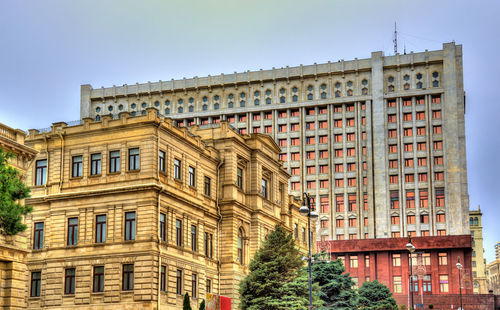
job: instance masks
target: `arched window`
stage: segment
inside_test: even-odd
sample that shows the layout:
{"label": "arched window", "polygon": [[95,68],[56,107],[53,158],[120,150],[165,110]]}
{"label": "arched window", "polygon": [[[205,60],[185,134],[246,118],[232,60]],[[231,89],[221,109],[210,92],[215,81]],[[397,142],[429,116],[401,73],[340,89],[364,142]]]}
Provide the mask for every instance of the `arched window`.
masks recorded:
{"label": "arched window", "polygon": [[202,98],[203,102],[207,102],[208,99],[207,96],[205,96]]}
{"label": "arched window", "polygon": [[169,106],[170,105],[170,101],[168,100],[166,100],[165,103],[166,106]]}
{"label": "arched window", "polygon": [[292,101],[295,102],[299,101],[298,100],[298,96],[297,95],[293,95],[292,97]]}
{"label": "arched window", "polygon": [[146,108],[147,105],[144,101],[141,106],[143,107],[141,108]]}
{"label": "arched window", "polygon": [[338,90],[336,91],[335,92],[335,97],[337,97],[337,98],[341,96],[341,92]]}
{"label": "arched window", "polygon": [[266,104],[271,104],[271,98],[266,98]]}
{"label": "arched window", "polygon": [[204,104],[202,107],[203,112],[204,111],[208,110],[208,105]]}
{"label": "arched window", "polygon": [[217,110],[219,109],[219,103],[215,103],[214,105],[214,109]]}
{"label": "arched window", "polygon": [[418,82],[416,85],[417,89],[421,89],[423,86],[422,82]]}
{"label": "arched window", "polygon": [[194,106],[189,106],[188,110],[189,108],[189,112],[194,112]]}
{"label": "arched window", "polygon": [[233,108],[234,105],[232,101],[231,100],[228,104],[228,108]]}
{"label": "arched window", "polygon": [[280,98],[280,103],[285,103],[285,98],[286,97],[282,96]]}
{"label": "arched window", "polygon": [[100,121],[101,119],[100,115],[97,115],[95,119],[95,121]]}
{"label": "arched window", "polygon": [[136,111],[133,111],[131,114],[131,116],[134,116],[132,117],[136,116]]}
{"label": "arched window", "polygon": [[238,231],[237,250],[237,262],[241,264],[243,264],[244,259],[243,244],[243,232],[241,228]]}
{"label": "arched window", "polygon": [[183,113],[183,108],[182,107],[178,107],[178,113]]}
{"label": "arched window", "polygon": [[393,85],[389,85],[388,90],[390,92],[394,92],[394,86]]}
{"label": "arched window", "polygon": [[141,113],[141,115],[146,115],[146,111],[144,109]]}
{"label": "arched window", "polygon": [[353,96],[353,93],[352,89],[348,89],[347,92],[347,96]]}
{"label": "arched window", "polygon": [[433,87],[439,87],[439,81],[435,80],[434,82],[433,80]]}
{"label": "arched window", "polygon": [[410,86],[408,83],[405,83],[404,86],[404,90],[409,90]]}
{"label": "arched window", "polygon": [[194,98],[190,97],[189,99],[189,103],[193,103],[194,102]]}
{"label": "arched window", "polygon": [[474,222],[472,216],[470,219],[470,226],[474,225]]}
{"label": "arched window", "polygon": [[474,219],[474,225],[476,225],[477,227],[478,223],[478,219],[476,216]]}
{"label": "arched window", "polygon": [[327,93],[326,92],[322,92],[321,95],[321,99],[326,99],[327,97]]}
{"label": "arched window", "polygon": [[260,105],[260,100],[259,99],[255,99],[254,101],[254,105],[256,106]]}
{"label": "arched window", "polygon": [[170,114],[170,109],[168,108],[165,109],[165,114],[168,115]]}
{"label": "arched window", "polygon": [[310,93],[307,95],[307,99],[309,100],[313,100],[313,95],[314,94]]}
{"label": "arched window", "polygon": [[241,100],[240,103],[240,107],[245,107],[245,103],[246,104],[244,100]]}
{"label": "arched window", "polygon": [[155,104],[154,102],[155,107],[158,107],[160,103],[158,102],[160,101],[155,101]]}
{"label": "arched window", "polygon": [[368,95],[368,90],[366,87],[362,89],[362,95]]}

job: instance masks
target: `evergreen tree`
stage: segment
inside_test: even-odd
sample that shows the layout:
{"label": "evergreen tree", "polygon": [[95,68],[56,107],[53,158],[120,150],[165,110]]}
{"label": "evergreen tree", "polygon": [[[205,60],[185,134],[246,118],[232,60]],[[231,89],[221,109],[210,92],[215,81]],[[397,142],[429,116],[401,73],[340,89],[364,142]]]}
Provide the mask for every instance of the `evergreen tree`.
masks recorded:
{"label": "evergreen tree", "polygon": [[372,281],[364,282],[362,286],[358,289],[359,297],[359,301],[358,303],[359,309],[374,310],[390,310],[392,309],[397,310],[397,305],[396,301],[393,297],[388,287],[375,280],[376,281]]}
{"label": "evergreen tree", "polygon": [[7,153],[0,149],[0,233],[4,235],[15,235],[20,232],[23,232],[27,227],[22,221],[23,216],[31,212],[32,208],[28,206],[24,206],[19,203],[19,200],[29,197],[30,189],[22,182],[20,172],[14,168],[9,166],[7,160],[14,156],[10,153]]}
{"label": "evergreen tree", "polygon": [[296,279],[303,264],[302,257],[295,246],[295,242],[290,234],[281,226],[276,226],[275,230],[271,232],[256,253],[249,266],[250,272],[246,278],[240,284],[240,291],[241,304],[240,306],[242,310],[272,310],[305,309],[301,305],[308,305],[308,290],[303,290],[302,282]]}
{"label": "evergreen tree", "polygon": [[190,302],[190,298],[187,292],[184,296],[183,305],[183,310],[192,310],[192,308]]}
{"label": "evergreen tree", "polygon": [[200,310],[205,310],[205,300],[203,299],[200,304],[199,309]]}
{"label": "evergreen tree", "polygon": [[341,260],[329,261],[323,261],[319,260],[317,255],[312,267],[313,282],[319,284],[320,290],[319,296],[324,303],[323,309],[343,309],[348,310],[353,309],[357,309],[357,293],[352,287],[354,284],[349,274],[342,274],[345,272],[345,268]]}

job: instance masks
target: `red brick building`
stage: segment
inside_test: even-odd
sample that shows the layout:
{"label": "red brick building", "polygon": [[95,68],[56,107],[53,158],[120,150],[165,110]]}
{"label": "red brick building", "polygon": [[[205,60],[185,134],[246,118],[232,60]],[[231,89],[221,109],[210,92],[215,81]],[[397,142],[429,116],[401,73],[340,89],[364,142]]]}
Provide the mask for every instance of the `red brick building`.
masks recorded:
{"label": "red brick building", "polygon": [[[459,258],[463,266],[462,275],[466,272],[470,274],[472,258],[471,235],[456,235],[452,236],[414,237],[412,243],[416,249],[413,258],[414,273],[421,273],[420,277],[414,277],[414,304],[424,304],[427,310],[429,304],[435,305],[435,309],[451,309],[452,303],[456,310],[459,306],[459,272],[456,266]],[[335,240],[318,243],[318,250],[325,249],[331,253],[333,259],[344,259],[346,270],[360,287],[363,282],[376,279],[390,288],[399,305],[409,305],[410,270],[409,253],[406,247],[408,238],[385,238],[381,239],[359,240]],[[471,306],[475,303],[472,286],[465,285],[462,290],[463,300],[467,299]]]}

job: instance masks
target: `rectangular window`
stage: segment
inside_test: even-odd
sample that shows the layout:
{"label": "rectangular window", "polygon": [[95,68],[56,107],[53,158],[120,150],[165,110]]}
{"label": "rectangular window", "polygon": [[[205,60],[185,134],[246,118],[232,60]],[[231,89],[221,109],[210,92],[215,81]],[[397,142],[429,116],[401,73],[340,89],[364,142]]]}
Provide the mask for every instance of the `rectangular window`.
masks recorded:
{"label": "rectangular window", "polygon": [[432,118],[435,119],[441,119],[441,110],[436,110],[432,111]]}
{"label": "rectangular window", "polygon": [[315,144],[315,137],[313,136],[309,137],[306,137],[306,144]]}
{"label": "rectangular window", "polygon": [[356,187],[356,178],[348,178],[348,186],[354,187],[355,185]]}
{"label": "rectangular window", "polygon": [[388,123],[392,123],[396,122],[396,115],[394,114],[389,114],[388,117]]}
{"label": "rectangular window", "polygon": [[164,292],[166,292],[166,266],[162,265],[161,267],[160,276],[160,290]]}
{"label": "rectangular window", "polygon": [[393,276],[393,292],[396,293],[402,293],[402,285],[401,276]]}
{"label": "rectangular window", "polygon": [[182,221],[178,219],[176,219],[176,244],[177,246],[182,247],[183,243],[182,232]]}
{"label": "rectangular window", "polygon": [[422,97],[417,97],[416,99],[416,103],[417,105],[421,105],[425,104],[425,99]]}
{"label": "rectangular window", "polygon": [[348,158],[349,157],[355,156],[355,148],[347,148],[346,150]]}
{"label": "rectangular window", "polygon": [[132,264],[125,264],[123,265],[122,284],[122,290],[124,291],[133,290],[134,286],[134,265]]}
{"label": "rectangular window", "polygon": [[319,167],[320,173],[328,173],[328,165],[320,165]]}
{"label": "rectangular window", "polygon": [[102,155],[99,153],[95,154],[91,154],[91,175],[100,175],[101,173],[101,161]]}
{"label": "rectangular window", "polygon": [[413,167],[413,159],[405,159],[405,167]]}
{"label": "rectangular window", "polygon": [[389,168],[395,169],[393,168],[398,168],[398,161],[396,160],[389,160]]}
{"label": "rectangular window", "polygon": [[436,217],[436,222],[439,223],[445,223],[446,221],[445,214],[437,214]]}
{"label": "rectangular window", "polygon": [[47,161],[48,160],[44,159],[42,160],[38,160],[36,161],[35,180],[35,185],[38,186],[45,185],[47,180]]}
{"label": "rectangular window", "polygon": [[368,226],[369,225],[368,218],[369,217],[364,217],[364,226]]}
{"label": "rectangular window", "polygon": [[178,269],[177,268],[176,279],[176,294],[178,295],[182,295],[182,270]]}
{"label": "rectangular window", "polygon": [[83,158],[80,154],[80,156],[73,156],[72,159],[72,177],[81,177],[83,172]]}
{"label": "rectangular window", "polygon": [[75,268],[67,268],[69,269],[65,269],[65,277],[64,294],[68,295],[69,294],[75,294]]}
{"label": "rectangular window", "polygon": [[272,112],[265,112],[264,114],[264,118],[267,119],[272,119]]}
{"label": "rectangular window", "polygon": [[205,176],[204,179],[204,193],[206,196],[210,196],[211,194],[211,179],[209,177]]}
{"label": "rectangular window", "polygon": [[329,226],[329,221],[327,220],[323,220],[323,218],[320,222],[320,227],[323,228],[328,228]]}
{"label": "rectangular window", "polygon": [[429,223],[429,215],[427,214],[424,214],[420,215],[420,222],[421,224],[425,224]]}
{"label": "rectangular window", "polygon": [[334,138],[335,142],[338,142],[339,143],[343,141],[343,135],[341,134],[335,134]]}
{"label": "rectangular window", "polygon": [[417,150],[420,151],[425,151],[426,149],[426,142],[418,142],[417,145]]}
{"label": "rectangular window", "polygon": [[405,182],[408,183],[413,183],[414,181],[414,174],[406,174],[405,177]]}
{"label": "rectangular window", "polygon": [[272,133],[272,126],[268,125],[269,126],[264,126],[264,132],[269,134]]}
{"label": "rectangular window", "polygon": [[103,292],[104,290],[104,266],[94,266],[93,271],[93,292]]}
{"label": "rectangular window", "polygon": [[433,126],[433,134],[442,134],[442,126],[440,125],[435,125],[437,126]]}
{"label": "rectangular window", "polygon": [[343,195],[340,195],[336,196],[336,212],[344,212],[344,199]]}
{"label": "rectangular window", "polygon": [[291,155],[290,158],[292,160],[300,160],[300,153],[298,152],[293,152],[289,155]]}
{"label": "rectangular window", "polygon": [[442,141],[435,141],[434,140],[433,145],[434,150],[441,150],[442,148]]}
{"label": "rectangular window", "polygon": [[436,195],[436,206],[439,207],[444,207],[445,205],[444,189],[436,189],[435,193]]}
{"label": "rectangular window", "polygon": [[408,143],[404,144],[405,153],[406,152],[412,152],[413,150],[413,143]]}
{"label": "rectangular window", "polygon": [[347,133],[346,136],[347,141],[354,141],[355,139],[355,134],[353,133]]}
{"label": "rectangular window", "polygon": [[414,135],[413,134],[412,128],[405,128],[404,131],[404,136],[408,136],[407,137]]}
{"label": "rectangular window", "polygon": [[306,154],[306,159],[315,159],[315,151],[307,151]]}
{"label": "rectangular window", "polygon": [[346,104],[345,109],[346,107],[346,112],[354,112],[354,104]]}
{"label": "rectangular window", "polygon": [[300,139],[298,138],[291,138],[290,141],[291,141],[291,145],[294,146],[299,146],[300,144]]}
{"label": "rectangular window", "polygon": [[392,254],[392,266],[396,267],[401,266],[401,255],[399,254]]}
{"label": "rectangular window", "polygon": [[355,123],[355,122],[354,118],[348,118],[350,119],[346,119],[346,127],[353,127]]}
{"label": "rectangular window", "polygon": [[357,234],[353,233],[354,234],[349,234],[349,240],[354,240],[358,239],[357,236]]}
{"label": "rectangular window", "polygon": [[261,115],[259,114],[253,114],[252,118],[253,118],[254,121],[259,121],[261,119]]}
{"label": "rectangular window", "polygon": [[316,181],[307,181],[306,183],[307,189],[315,189],[316,187]]}
{"label": "rectangular window", "polygon": [[44,231],[44,222],[38,222],[36,223],[35,223],[33,243],[33,249],[43,249]]}
{"label": "rectangular window", "polygon": [[295,132],[299,130],[299,124],[297,123],[293,123],[295,124],[290,124],[290,132]]}
{"label": "rectangular window", "polygon": [[115,173],[120,172],[120,152],[119,150],[117,151],[111,151],[109,157],[110,157],[109,166],[109,172],[111,173]]}
{"label": "rectangular window", "polygon": [[405,98],[407,99],[403,99],[403,106],[410,106],[412,105],[412,101],[411,98]]}
{"label": "rectangular window", "polygon": [[391,224],[394,225],[399,225],[400,223],[400,217],[398,215],[395,215],[391,216]]}
{"label": "rectangular window", "polygon": [[390,194],[390,199],[391,209],[399,209],[399,192],[397,191],[391,191]]}
{"label": "rectangular window", "polygon": [[287,145],[287,139],[279,139],[278,142],[279,142],[279,146],[282,147],[286,147]]}
{"label": "rectangular window", "polygon": [[329,197],[327,196],[321,196],[320,199],[320,209],[321,213],[328,213],[329,211]]}
{"label": "rectangular window", "polygon": [[334,127],[339,128],[343,127],[342,126],[342,119],[336,119],[338,120],[334,120]]}
{"label": "rectangular window", "polygon": [[328,180],[320,180],[320,188],[325,189],[323,188],[328,188],[329,182]]}
{"label": "rectangular window", "polygon": [[319,157],[320,159],[324,159],[328,158],[328,151],[326,150],[320,150],[319,153]]}
{"label": "rectangular window", "polygon": [[358,257],[356,256],[350,256],[349,260],[350,264],[350,268],[358,268]]}
{"label": "rectangular window", "polygon": [[253,127],[252,132],[255,133],[260,133],[261,132],[260,127],[260,126],[256,127]]}
{"label": "rectangular window", "polygon": [[343,178],[338,178],[340,179],[335,179],[335,186],[338,187],[342,187],[344,186],[344,182]]}
{"label": "rectangular window", "polygon": [[234,123],[235,121],[235,117],[233,116],[229,116],[228,115],[227,120],[229,123]]}
{"label": "rectangular window", "polygon": [[129,156],[128,160],[129,166],[129,171],[139,170],[140,169],[140,165],[139,148],[131,148],[133,149],[129,149]]}
{"label": "rectangular window", "polygon": [[417,127],[417,135],[420,136],[424,136],[426,134],[425,131],[425,127]]}
{"label": "rectangular window", "polygon": [[403,116],[404,121],[411,121],[412,119],[412,114],[411,112],[409,113],[404,113]]}
{"label": "rectangular window", "polygon": [[296,110],[291,110],[290,113],[290,117],[298,117],[299,115],[299,111],[298,109]]}
{"label": "rectangular window", "polygon": [[136,226],[136,212],[126,212],[125,215],[125,240],[127,241],[131,240],[135,240]]}
{"label": "rectangular window", "polygon": [[448,253],[438,253],[438,264],[441,265],[448,265],[447,254]]}
{"label": "rectangular window", "polygon": [[440,292],[447,293],[449,290],[448,275],[439,275],[440,291]]}
{"label": "rectangular window", "polygon": [[418,166],[421,167],[427,166],[427,158],[423,157],[424,158],[418,158]]}
{"label": "rectangular window", "polygon": [[406,207],[409,208],[415,208],[415,192],[413,191],[407,191],[406,194]]}
{"label": "rectangular window", "polygon": [[338,219],[336,219],[336,227],[341,228],[345,227],[344,226],[344,219],[340,218]]}
{"label": "rectangular window", "polygon": [[96,215],[96,225],[95,242],[98,243],[104,243],[106,240],[106,215],[104,214],[102,215]]}
{"label": "rectangular window", "polygon": [[315,122],[307,122],[306,125],[306,130],[314,130],[315,128]]}
{"label": "rectangular window", "polygon": [[398,184],[398,175],[391,175],[389,176],[390,178],[390,184]]}
{"label": "rectangular window", "polygon": [[261,192],[263,197],[267,199],[268,199],[268,181],[266,179],[262,179],[261,184]]}
{"label": "rectangular window", "polygon": [[416,119],[419,120],[425,120],[425,112],[416,112]]}
{"label": "rectangular window", "polygon": [[280,153],[279,156],[279,160],[282,160],[280,161],[286,162],[287,160],[287,154],[285,153]]}
{"label": "rectangular window", "polygon": [[166,154],[165,152],[160,150],[159,153],[159,171],[165,172],[165,162]]}
{"label": "rectangular window", "polygon": [[68,221],[67,240],[67,245],[70,246],[75,245],[77,244],[78,230],[78,218],[69,218]]}
{"label": "rectangular window", "polygon": [[400,236],[400,232],[391,232],[391,237],[394,238],[399,238]]}
{"label": "rectangular window", "polygon": [[239,122],[246,122],[246,114],[241,114],[239,115],[238,116]]}
{"label": "rectangular window", "polygon": [[193,273],[192,275],[191,286],[191,297],[193,298],[197,298],[198,296],[198,279],[197,274]]}
{"label": "rectangular window", "polygon": [[328,128],[328,124],[327,121],[322,120],[324,121],[319,121],[318,124],[319,129],[326,129]]}
{"label": "rectangular window", "polygon": [[236,183],[239,189],[242,190],[243,190],[243,169],[239,167],[237,169],[237,178]]}
{"label": "rectangular window", "polygon": [[419,182],[427,182],[427,173],[418,173]]}
{"label": "rectangular window", "polygon": [[437,166],[443,165],[443,157],[441,156],[435,156],[434,159],[434,165],[439,165]]}
{"label": "rectangular window", "polygon": [[178,180],[181,180],[181,161],[177,159],[174,159],[174,178]]}
{"label": "rectangular window", "polygon": [[248,134],[247,133],[247,129],[245,128],[239,128],[239,134],[244,135]]}
{"label": "rectangular window", "polygon": [[355,218],[350,218],[348,219],[349,227],[356,227],[357,225],[357,219]]}
{"label": "rectangular window", "polygon": [[435,172],[435,180],[438,181],[443,181],[444,179],[444,172]]}
{"label": "rectangular window", "polygon": [[297,191],[295,190],[300,190],[300,182],[291,182],[291,190]]}
{"label": "rectangular window", "polygon": [[328,143],[328,137],[326,136],[319,136],[319,142],[320,144],[324,144]]}
{"label": "rectangular window", "polygon": [[197,227],[195,225],[191,225],[191,249],[193,252],[197,252]]}
{"label": "rectangular window", "polygon": [[366,193],[364,193],[363,196],[363,200],[364,210],[367,211],[368,209],[368,197]]}
{"label": "rectangular window", "polygon": [[335,164],[335,172],[343,172],[343,164]]}
{"label": "rectangular window", "polygon": [[397,153],[397,145],[395,144],[391,145],[389,145],[389,153]]}
{"label": "rectangular window", "polygon": [[348,210],[351,211],[355,211],[357,210],[357,206],[356,195],[352,194],[349,194],[348,197]]}
{"label": "rectangular window", "polygon": [[41,271],[34,271],[32,272],[31,273],[31,284],[30,297],[40,297],[41,287]]}
{"label": "rectangular window", "polygon": [[300,175],[300,168],[296,167],[292,167],[290,171],[291,171],[291,175]]}
{"label": "rectangular window", "polygon": [[280,124],[278,127],[278,131],[282,133],[287,132],[287,125],[285,124]]}
{"label": "rectangular window", "polygon": [[387,102],[387,106],[388,108],[392,108],[396,106],[396,100],[388,100]]}
{"label": "rectangular window", "polygon": [[407,218],[407,224],[415,224],[415,215],[408,215]]}
{"label": "rectangular window", "polygon": [[388,137],[391,138],[395,138],[397,137],[397,133],[396,129],[389,129],[388,132]]}

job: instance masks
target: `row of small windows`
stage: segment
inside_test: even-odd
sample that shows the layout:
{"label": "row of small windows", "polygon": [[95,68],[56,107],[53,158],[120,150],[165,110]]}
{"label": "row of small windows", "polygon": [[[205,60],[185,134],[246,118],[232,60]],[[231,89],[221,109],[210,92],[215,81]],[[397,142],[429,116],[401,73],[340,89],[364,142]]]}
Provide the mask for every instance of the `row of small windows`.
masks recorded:
{"label": "row of small windows", "polygon": [[[418,89],[422,89],[423,87],[423,77],[421,73],[417,73],[416,76],[417,83],[416,84],[416,88]],[[435,87],[439,87],[439,73],[436,71],[432,73],[433,80],[432,81],[432,86]],[[410,89],[409,79],[410,81],[410,76],[406,74],[402,77],[405,82],[402,89],[406,90]],[[393,84],[394,82],[394,77],[389,75],[388,80],[389,85],[388,87],[388,91],[390,92],[394,92],[395,88]]]}
{"label": "row of small windows", "polygon": [[[92,292],[96,293],[100,293],[104,292],[105,274],[105,265],[99,265],[97,266],[93,266],[92,285]],[[122,279],[121,287],[122,291],[129,291],[134,290],[134,264],[122,264]],[[76,268],[66,268],[64,272],[64,285],[63,289],[64,295],[75,295],[76,279]],[[30,293],[30,297],[41,297],[42,281],[42,271],[32,271],[31,274]],[[177,295],[182,295],[184,284],[183,269],[176,269],[176,280],[175,291]],[[167,266],[163,265],[161,267],[159,281],[161,291],[166,292],[168,287],[167,284]],[[198,274],[192,272],[191,277],[191,298],[198,298]],[[211,293],[212,289],[212,279],[205,279],[206,286],[205,291],[207,293]],[[110,273],[107,277],[111,277]]]}

